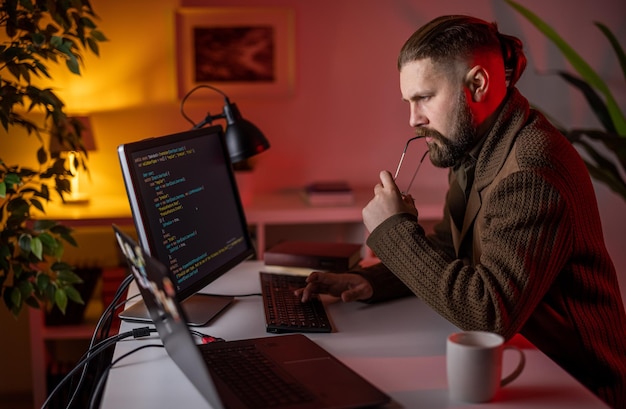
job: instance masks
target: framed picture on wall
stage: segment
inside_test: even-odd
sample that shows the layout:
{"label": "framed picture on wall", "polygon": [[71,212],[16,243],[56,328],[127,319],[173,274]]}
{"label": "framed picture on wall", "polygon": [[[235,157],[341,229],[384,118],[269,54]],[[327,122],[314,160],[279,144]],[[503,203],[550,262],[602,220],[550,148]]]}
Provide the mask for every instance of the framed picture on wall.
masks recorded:
{"label": "framed picture on wall", "polygon": [[[229,96],[260,96],[265,97],[289,95],[293,93],[295,79],[294,32],[294,14],[292,9],[277,7],[258,8],[240,7],[220,7],[218,8],[181,8],[176,11],[176,33],[178,92],[179,98],[183,98],[190,90],[199,85],[209,85],[219,88]],[[216,93],[205,93],[195,92],[194,97],[209,96]]]}

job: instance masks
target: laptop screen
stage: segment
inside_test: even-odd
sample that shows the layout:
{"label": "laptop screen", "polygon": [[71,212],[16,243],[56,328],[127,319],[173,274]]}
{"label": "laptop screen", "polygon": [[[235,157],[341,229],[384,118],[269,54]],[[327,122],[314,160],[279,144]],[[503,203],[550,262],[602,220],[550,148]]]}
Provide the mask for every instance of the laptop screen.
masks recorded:
{"label": "laptop screen", "polygon": [[118,147],[118,154],[135,225],[141,247],[168,267],[179,300],[183,300],[194,294],[233,267],[254,254],[253,248],[221,127],[215,126],[125,144]]}

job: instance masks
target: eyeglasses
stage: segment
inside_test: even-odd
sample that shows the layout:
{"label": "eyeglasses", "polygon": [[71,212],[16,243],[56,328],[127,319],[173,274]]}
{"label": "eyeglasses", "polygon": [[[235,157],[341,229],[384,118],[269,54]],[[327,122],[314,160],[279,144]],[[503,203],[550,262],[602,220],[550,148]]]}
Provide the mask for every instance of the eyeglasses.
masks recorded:
{"label": "eyeglasses", "polygon": [[[416,136],[411,138],[407,141],[403,151],[394,176],[394,182],[398,176],[406,154],[409,144],[413,141],[417,139],[424,138],[423,134],[420,136]],[[422,156],[415,171],[414,172],[407,188],[400,192],[404,195],[408,194],[414,181],[417,174],[425,158],[429,151],[427,149]]]}

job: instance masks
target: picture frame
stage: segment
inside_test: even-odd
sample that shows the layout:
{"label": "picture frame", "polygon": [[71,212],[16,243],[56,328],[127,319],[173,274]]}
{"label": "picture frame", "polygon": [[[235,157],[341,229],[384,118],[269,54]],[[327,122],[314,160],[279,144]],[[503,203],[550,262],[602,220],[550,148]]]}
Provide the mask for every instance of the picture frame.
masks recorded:
{"label": "picture frame", "polygon": [[198,85],[208,85],[219,89],[229,96],[264,97],[288,96],[294,92],[295,78],[294,13],[292,9],[283,7],[217,7],[215,8],[181,8],[176,10],[177,77],[179,98],[220,96],[216,93],[204,93],[196,92],[192,95],[187,94]]}

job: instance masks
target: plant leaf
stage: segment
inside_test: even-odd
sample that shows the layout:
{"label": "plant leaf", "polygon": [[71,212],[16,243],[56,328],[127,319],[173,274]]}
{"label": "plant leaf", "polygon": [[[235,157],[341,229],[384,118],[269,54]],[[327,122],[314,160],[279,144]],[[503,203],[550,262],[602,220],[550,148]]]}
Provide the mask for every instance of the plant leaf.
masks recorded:
{"label": "plant leaf", "polygon": [[613,34],[610,29],[603,24],[598,22],[594,23],[602,32],[607,38],[611,44],[616,54],[623,72],[624,77],[626,81],[626,55],[623,50],[617,39]]}
{"label": "plant leaf", "polygon": [[66,60],[66,65],[69,70],[73,73],[77,75],[81,75],[80,70],[80,66],[78,61],[76,58],[72,56]]}
{"label": "plant leaf", "polygon": [[47,162],[48,158],[48,154],[46,150],[42,147],[40,147],[37,151],[37,155],[38,163],[41,165],[45,164]]}
{"label": "plant leaf", "polygon": [[63,314],[65,314],[68,300],[67,295],[64,289],[60,288],[57,288],[55,292],[54,299],[56,304]]}
{"label": "plant leaf", "polygon": [[22,300],[28,299],[32,293],[33,291],[33,286],[30,281],[26,280],[24,280],[19,282],[18,287],[20,291]]}
{"label": "plant leaf", "polygon": [[622,199],[626,200],[626,188],[623,187],[622,183],[616,182],[614,175],[599,167],[586,161],[585,161],[588,170],[591,176],[598,181],[602,182],[614,192],[622,197]]}
{"label": "plant leaf", "polygon": [[36,280],[36,284],[40,292],[41,291],[45,291],[50,284],[50,277],[46,274],[40,273],[39,275],[38,273]]}
{"label": "plant leaf", "polygon": [[52,251],[53,254],[58,244],[57,240],[49,234],[47,233],[43,233],[38,236],[38,237],[43,245],[44,249],[45,250]]}
{"label": "plant leaf", "polygon": [[35,231],[45,231],[50,229],[58,223],[54,222],[56,221],[44,219],[40,219],[35,221],[33,227]]}
{"label": "plant leaf", "polygon": [[31,253],[31,242],[32,238],[30,235],[26,234],[22,234],[19,239],[18,243],[23,252],[27,254]]}
{"label": "plant leaf", "polygon": [[78,284],[83,282],[83,280],[76,274],[73,271],[69,270],[62,270],[58,272],[58,279],[64,283],[71,284]]}
{"label": "plant leaf", "polygon": [[11,172],[12,173],[7,173],[5,177],[5,182],[10,185],[19,184],[21,180],[20,176],[16,174]]}
{"label": "plant leaf", "polygon": [[610,160],[606,158],[590,145],[590,144],[583,140],[578,140],[577,144],[581,145],[585,150],[598,165],[613,174],[619,175],[619,172],[617,168]]}
{"label": "plant leaf", "polygon": [[616,131],[609,112],[604,102],[590,85],[581,79],[563,71],[559,71],[558,74],[566,81],[581,91],[584,95],[599,121],[608,132],[616,133]]}
{"label": "plant leaf", "polygon": [[592,163],[585,159],[585,163],[590,174],[593,178],[603,183],[616,193],[626,200],[626,183],[622,178],[620,173],[614,164],[607,159],[601,156],[590,144],[583,140],[581,138],[575,142],[580,145],[591,157],[596,163]]}
{"label": "plant leaf", "polygon": [[22,298],[21,293],[19,289],[14,287],[10,292],[10,300],[13,305],[16,308],[18,308],[18,312],[21,307],[22,302]]}
{"label": "plant leaf", "polygon": [[80,294],[74,287],[71,287],[67,286],[69,287],[65,287],[65,291],[69,299],[79,304],[83,304],[84,306],[84,302],[81,295]]}
{"label": "plant leaf", "polygon": [[38,309],[40,306],[36,298],[32,296],[30,296],[25,300],[25,304],[29,306],[30,307]]}
{"label": "plant leaf", "polygon": [[614,153],[622,169],[621,174],[626,173],[626,139],[613,134],[591,130],[583,129],[581,130],[573,130],[569,133],[573,135],[574,141],[578,141],[584,136],[588,137],[589,139],[599,141],[609,150]]}
{"label": "plant leaf", "polygon": [[43,245],[41,241],[38,237],[34,237],[31,241],[30,245],[32,253],[40,260],[44,259],[43,258]]}
{"label": "plant leaf", "polygon": [[558,33],[534,13],[512,0],[504,0],[528,20],[551,41],[556,45],[564,56],[585,81],[598,90],[606,97],[606,104],[618,134],[622,136],[626,136],[626,119],[620,108],[606,84],[599,76],[579,54],[566,42],[562,39]]}

